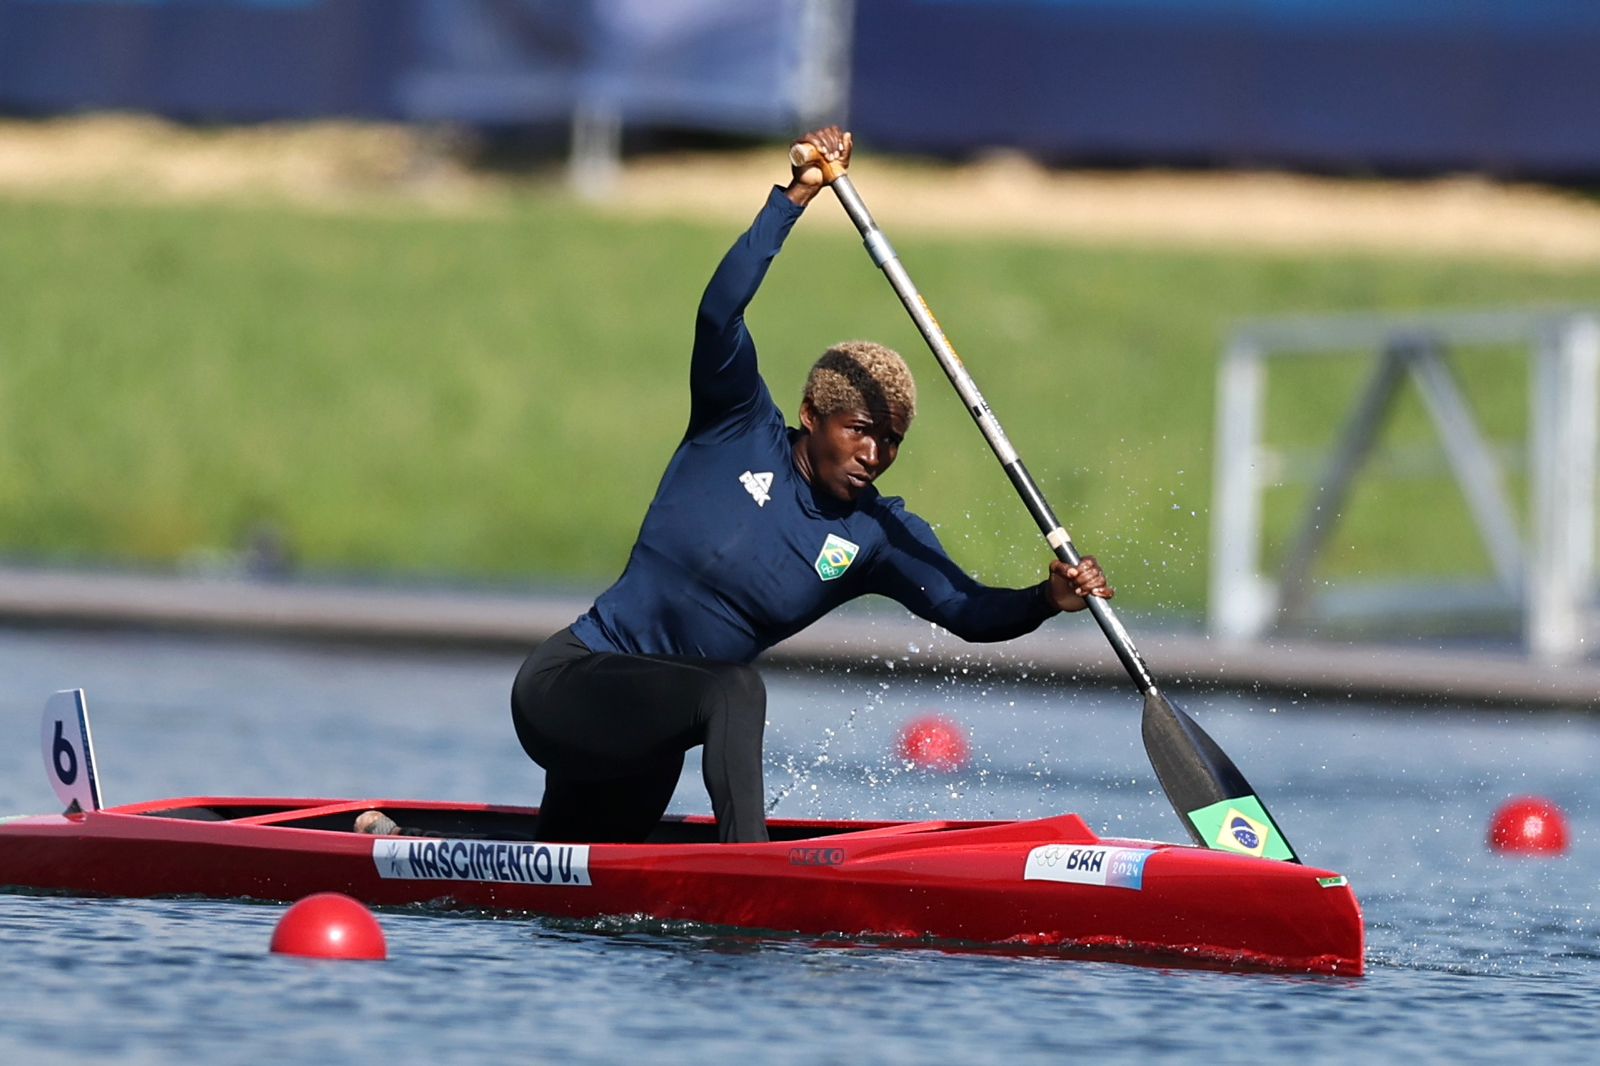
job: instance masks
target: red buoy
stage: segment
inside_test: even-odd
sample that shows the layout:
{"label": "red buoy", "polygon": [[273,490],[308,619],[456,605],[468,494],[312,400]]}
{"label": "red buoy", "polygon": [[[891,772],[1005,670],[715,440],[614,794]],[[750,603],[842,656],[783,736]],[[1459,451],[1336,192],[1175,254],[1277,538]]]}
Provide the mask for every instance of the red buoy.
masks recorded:
{"label": "red buoy", "polygon": [[1492,850],[1505,853],[1553,855],[1565,853],[1568,847],[1569,833],[1565,815],[1554,803],[1541,797],[1525,796],[1511,799],[1501,806],[1492,819],[1487,841]]}
{"label": "red buoy", "polygon": [[380,925],[368,909],[355,899],[339,893],[325,892],[309,896],[292,905],[279,921],[271,941],[271,952],[310,957],[341,959],[382,960],[387,958],[386,941]]}
{"label": "red buoy", "polygon": [[901,758],[919,768],[947,772],[958,771],[966,766],[970,758],[970,747],[964,731],[956,721],[938,714],[928,714],[913,719],[902,726],[897,739],[897,752]]}

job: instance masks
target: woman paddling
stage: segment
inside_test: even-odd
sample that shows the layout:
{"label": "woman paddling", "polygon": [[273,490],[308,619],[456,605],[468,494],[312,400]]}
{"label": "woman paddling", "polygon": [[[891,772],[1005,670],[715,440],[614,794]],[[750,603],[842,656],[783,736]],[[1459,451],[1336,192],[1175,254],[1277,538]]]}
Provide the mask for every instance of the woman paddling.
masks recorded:
{"label": "woman paddling", "polygon": [[[685,750],[700,744],[704,779],[723,842],[765,842],[762,743],[766,712],[764,683],[750,661],[848,600],[870,593],[884,595],[968,641],[1001,641],[1027,634],[1057,612],[1082,610],[1087,596],[1113,596],[1095,559],[1086,556],[1076,568],[1054,560],[1044,582],[1024,589],[985,587],[949,559],[927,523],[872,485],[894,462],[915,414],[915,385],[902,357],[881,345],[858,341],[834,345],[815,362],[803,387],[798,428],[789,428],[758,372],[756,348],[742,316],[791,227],[824,184],[821,170],[812,163],[793,166],[790,184],[772,190],[763,209],[715,270],[699,307],[690,367],[690,417],[686,434],[667,466],[623,573],[583,617],[536,648],[517,674],[511,698],[515,731],[526,752],[547,771],[537,836],[549,842],[642,842],[660,821],[680,777]],[[849,163],[851,136],[831,126],[801,138],[842,171]]]}

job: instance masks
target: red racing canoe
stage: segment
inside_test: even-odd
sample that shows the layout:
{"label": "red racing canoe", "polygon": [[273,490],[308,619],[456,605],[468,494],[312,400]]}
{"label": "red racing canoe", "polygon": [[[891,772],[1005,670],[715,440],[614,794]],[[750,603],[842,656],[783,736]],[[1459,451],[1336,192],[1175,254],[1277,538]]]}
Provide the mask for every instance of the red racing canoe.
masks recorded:
{"label": "red racing canoe", "polygon": [[[102,807],[84,693],[67,689],[48,701],[42,725],[44,763],[64,814],[0,818],[0,888],[125,897],[188,896],[286,901],[333,890],[376,906],[425,905],[579,919],[621,916],[801,935],[1091,953],[1174,962],[1347,975],[1363,973],[1364,925],[1358,902],[1343,875],[1251,854],[1144,841],[1099,838],[1077,814],[1020,822],[886,822],[771,820],[768,844],[719,844],[710,817],[669,817],[640,845],[540,842],[535,809],[431,802],[200,797]],[[357,814],[382,809],[405,830],[399,835],[375,836],[354,831]]]}
{"label": "red racing canoe", "polygon": [[[1345,878],[1313,867],[1187,846],[1100,838],[1076,814],[1024,822],[875,823],[773,820],[770,844],[717,845],[710,818],[668,818],[648,844],[545,844],[532,839],[535,810],[437,803],[188,797],[77,813],[9,819],[0,825],[0,886],[133,898],[172,895],[290,901],[318,891],[339,891],[377,907],[411,904],[577,918],[625,915],[787,933],[1121,952],[1166,960],[1357,976],[1363,969],[1364,927],[1359,905]],[[438,835],[373,837],[351,831],[356,814],[379,807],[408,829]]]}

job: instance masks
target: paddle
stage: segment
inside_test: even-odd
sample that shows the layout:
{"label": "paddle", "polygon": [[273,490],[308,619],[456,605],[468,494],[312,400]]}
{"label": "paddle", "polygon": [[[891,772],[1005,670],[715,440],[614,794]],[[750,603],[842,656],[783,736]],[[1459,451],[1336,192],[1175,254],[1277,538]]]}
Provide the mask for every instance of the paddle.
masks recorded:
{"label": "paddle", "polygon": [[[1189,715],[1163,695],[1109,603],[1091,595],[1088,607],[1144,699],[1142,733],[1146,750],[1163,789],[1196,845],[1296,862],[1301,861],[1237,767]],[[918,290],[842,168],[825,158],[807,141],[793,144],[789,158],[795,166],[817,165],[864,240],[867,251],[889,281],[1058,558],[1077,566],[1080,556]]]}

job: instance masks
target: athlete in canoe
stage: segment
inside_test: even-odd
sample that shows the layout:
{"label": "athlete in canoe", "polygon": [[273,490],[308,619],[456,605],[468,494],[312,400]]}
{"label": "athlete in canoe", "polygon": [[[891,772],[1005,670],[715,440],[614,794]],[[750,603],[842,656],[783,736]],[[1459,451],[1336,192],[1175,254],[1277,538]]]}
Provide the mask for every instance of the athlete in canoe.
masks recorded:
{"label": "athlete in canoe", "polygon": [[[811,164],[793,167],[788,187],[774,187],[757,217],[716,268],[699,306],[690,367],[690,416],[686,434],[667,466],[623,573],[584,616],[533,651],[515,679],[511,700],[516,733],[526,752],[547,771],[538,838],[552,842],[641,842],[661,818],[680,778],[685,750],[701,744],[704,777],[723,842],[765,842],[762,743],[766,712],[764,685],[751,660],[848,600],[870,593],[884,595],[968,641],[1002,641],[1026,634],[1058,612],[1082,610],[1087,596],[1113,596],[1096,561],[1087,555],[1076,568],[1054,560],[1043,583],[1022,589],[987,587],[950,560],[928,524],[872,484],[893,464],[915,414],[916,388],[903,358],[881,345],[856,340],[831,347],[814,364],[802,389],[798,428],[790,428],[758,371],[756,350],[743,315],[792,225],[823,186],[821,171]],[[801,138],[842,168],[849,163],[851,136],[832,126]]]}

